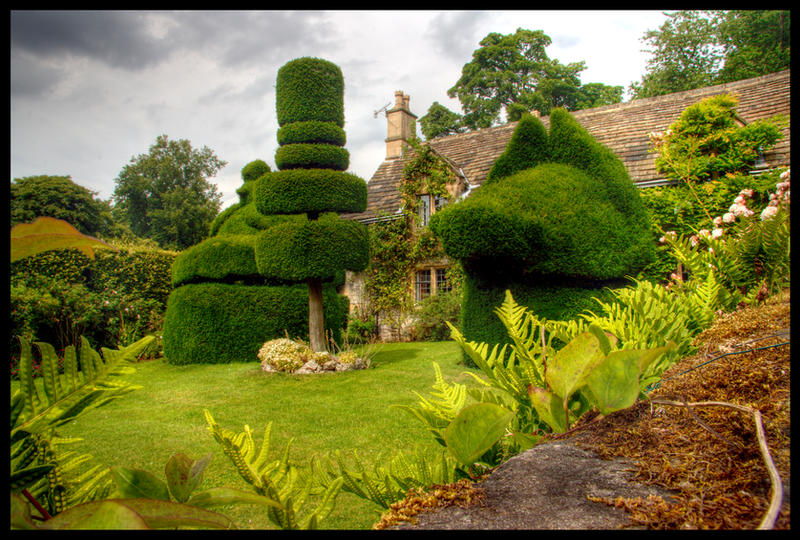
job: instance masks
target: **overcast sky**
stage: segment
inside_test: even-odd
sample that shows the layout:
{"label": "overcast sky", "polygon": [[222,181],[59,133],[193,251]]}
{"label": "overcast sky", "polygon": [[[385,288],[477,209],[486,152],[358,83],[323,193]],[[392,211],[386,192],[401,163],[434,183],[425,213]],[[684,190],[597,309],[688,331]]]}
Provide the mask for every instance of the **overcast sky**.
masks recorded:
{"label": "overcast sky", "polygon": [[104,199],[111,198],[119,172],[133,157],[146,153],[161,133],[173,140],[188,139],[194,148],[208,147],[227,164],[212,180],[222,195],[223,208],[237,201],[241,167],[255,159],[264,159],[275,171],[274,154],[276,149],[275,80],[278,68],[296,57],[311,56],[332,61],[342,69],[345,81],[345,125],[351,172],[368,181],[385,157],[386,117],[374,112],[393,102],[396,89],[410,95],[410,110],[421,118],[435,100],[457,113],[461,104],[447,95],[482,38],[492,31],[510,35],[518,28],[544,31],[554,42],[545,52],[562,63],[586,61],[580,81],[624,86],[641,79],[648,58],[642,38],[646,31],[658,29],[667,17],[660,11],[517,11],[97,11],[12,11],[10,17],[10,158],[11,178],[38,175],[66,175]]}

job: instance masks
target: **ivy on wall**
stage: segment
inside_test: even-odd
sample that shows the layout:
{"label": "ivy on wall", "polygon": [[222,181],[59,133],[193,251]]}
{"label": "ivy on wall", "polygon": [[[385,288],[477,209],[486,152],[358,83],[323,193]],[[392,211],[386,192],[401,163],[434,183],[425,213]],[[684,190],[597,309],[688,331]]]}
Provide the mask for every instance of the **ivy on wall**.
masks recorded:
{"label": "ivy on wall", "polygon": [[[398,188],[401,200],[401,217],[380,222],[370,226],[371,260],[367,271],[366,288],[370,301],[370,308],[373,313],[383,313],[390,326],[397,327],[414,308],[414,297],[411,285],[413,273],[417,265],[426,260],[445,257],[441,244],[427,227],[422,227],[418,214],[419,196],[424,194],[433,197],[441,197],[450,202],[453,198],[446,186],[459,180],[450,164],[428,144],[413,139],[408,141],[413,154],[404,167]],[[460,281],[458,268],[448,269],[448,277],[456,289]]]}

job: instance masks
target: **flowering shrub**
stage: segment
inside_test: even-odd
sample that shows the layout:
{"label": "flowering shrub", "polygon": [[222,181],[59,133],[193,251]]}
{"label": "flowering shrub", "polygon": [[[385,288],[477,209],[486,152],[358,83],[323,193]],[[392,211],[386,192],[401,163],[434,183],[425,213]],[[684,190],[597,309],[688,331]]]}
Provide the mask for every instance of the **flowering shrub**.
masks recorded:
{"label": "flowering shrub", "polygon": [[311,360],[320,360],[328,355],[315,353],[311,348],[306,345],[284,338],[267,341],[261,348],[257,355],[261,361],[262,369],[268,366],[272,368],[272,370],[291,373],[303,366],[305,363]]}
{"label": "flowering shrub", "polygon": [[686,294],[703,292],[706,313],[713,308],[727,310],[736,308],[740,304],[756,304],[788,284],[790,228],[790,171],[786,170],[781,174],[774,193],[769,196],[770,202],[759,214],[748,207],[754,191],[747,189],[741,190],[725,214],[712,218],[713,229],[701,229],[689,237],[671,232],[665,233],[660,240],[670,248],[674,256],[684,265],[690,277],[684,282],[684,276],[673,272],[671,286]]}

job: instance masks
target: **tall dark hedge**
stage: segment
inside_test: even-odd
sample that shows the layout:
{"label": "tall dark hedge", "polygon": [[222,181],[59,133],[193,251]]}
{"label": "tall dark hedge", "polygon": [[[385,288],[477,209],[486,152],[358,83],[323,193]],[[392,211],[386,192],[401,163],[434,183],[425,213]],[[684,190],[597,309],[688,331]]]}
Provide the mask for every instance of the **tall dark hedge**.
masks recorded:
{"label": "tall dark hedge", "polygon": [[[170,296],[164,323],[163,348],[165,356],[170,364],[223,363],[257,361],[257,353],[265,341],[288,335],[295,339],[308,339],[308,294],[305,286],[254,286],[207,282],[180,286]],[[333,285],[324,286],[326,319],[335,339],[339,339],[347,318],[349,302],[347,298],[337,294]]]}
{"label": "tall dark hedge", "polygon": [[635,274],[651,260],[654,250],[648,217],[638,193],[621,161],[609,150],[601,145],[563,109],[551,112],[549,134],[539,119],[526,114],[518,125],[506,149],[491,169],[491,178],[464,200],[444,208],[432,216],[430,225],[448,255],[460,261],[465,271],[465,289],[462,307],[462,330],[467,339],[494,343],[507,342],[504,329],[493,311],[502,303],[506,289],[510,289],[516,300],[542,317],[552,319],[573,319],[584,310],[596,307],[593,296],[603,296],[605,287],[622,285],[626,276]]}

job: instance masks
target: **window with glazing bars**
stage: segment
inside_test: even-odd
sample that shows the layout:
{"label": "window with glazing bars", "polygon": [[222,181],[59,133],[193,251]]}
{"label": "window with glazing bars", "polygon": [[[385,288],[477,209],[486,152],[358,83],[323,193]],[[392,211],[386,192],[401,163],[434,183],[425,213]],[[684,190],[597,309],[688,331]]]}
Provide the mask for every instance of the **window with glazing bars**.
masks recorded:
{"label": "window with glazing bars", "polygon": [[431,295],[431,277],[430,270],[422,270],[415,273],[415,300],[418,302]]}

